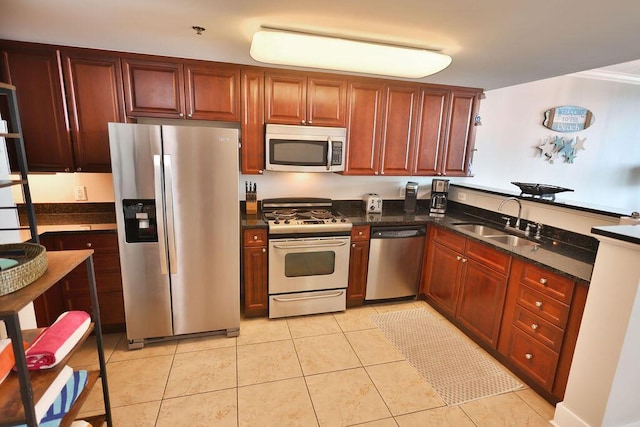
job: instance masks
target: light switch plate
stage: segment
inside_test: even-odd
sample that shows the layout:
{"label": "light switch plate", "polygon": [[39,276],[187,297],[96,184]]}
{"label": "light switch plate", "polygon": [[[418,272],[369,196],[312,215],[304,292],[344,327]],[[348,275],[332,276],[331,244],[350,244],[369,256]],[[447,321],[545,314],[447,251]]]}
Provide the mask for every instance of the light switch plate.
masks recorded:
{"label": "light switch plate", "polygon": [[87,197],[86,186],[77,186],[74,188],[74,192],[75,200],[78,201],[87,201]]}

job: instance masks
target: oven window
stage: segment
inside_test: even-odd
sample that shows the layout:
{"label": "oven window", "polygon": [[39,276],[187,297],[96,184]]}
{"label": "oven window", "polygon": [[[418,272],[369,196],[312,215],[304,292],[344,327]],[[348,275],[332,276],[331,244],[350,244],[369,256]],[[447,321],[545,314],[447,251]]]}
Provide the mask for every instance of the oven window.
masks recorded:
{"label": "oven window", "polygon": [[333,274],[335,267],[335,252],[331,251],[326,251],[322,252],[298,253],[289,253],[285,255],[285,277],[315,276],[322,275],[328,275]]}
{"label": "oven window", "polygon": [[270,148],[270,160],[271,164],[288,165],[317,166],[322,166],[326,164],[327,160],[327,155],[328,145],[327,141],[305,141],[295,140],[271,139],[269,144]]}

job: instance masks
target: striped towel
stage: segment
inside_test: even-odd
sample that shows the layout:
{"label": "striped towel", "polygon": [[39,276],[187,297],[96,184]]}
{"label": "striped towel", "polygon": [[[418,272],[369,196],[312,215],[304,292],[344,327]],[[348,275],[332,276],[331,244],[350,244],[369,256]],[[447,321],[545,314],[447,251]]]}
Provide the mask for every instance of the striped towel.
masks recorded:
{"label": "striped towel", "polygon": [[57,398],[51,405],[39,424],[40,427],[58,427],[60,424],[62,419],[71,408],[71,407],[82,391],[87,383],[87,371],[83,370],[75,371],[64,387],[60,392]]}
{"label": "striped towel", "polygon": [[[70,379],[72,379],[74,375],[73,369],[68,366],[64,366],[60,371],[54,381],[49,386],[43,395],[35,404],[36,419],[38,420],[39,426],[44,426],[40,423],[48,413],[49,409],[59,397],[62,391],[66,386]],[[60,424],[60,420],[58,420],[58,424],[52,424],[52,426],[56,426]],[[26,427],[26,424],[18,426],[21,427]]]}
{"label": "striped towel", "polygon": [[73,348],[79,341],[88,329],[91,321],[89,314],[83,311],[69,311],[60,315],[52,325],[41,332],[26,352],[26,359],[29,370],[35,370],[51,368],[59,363]]}

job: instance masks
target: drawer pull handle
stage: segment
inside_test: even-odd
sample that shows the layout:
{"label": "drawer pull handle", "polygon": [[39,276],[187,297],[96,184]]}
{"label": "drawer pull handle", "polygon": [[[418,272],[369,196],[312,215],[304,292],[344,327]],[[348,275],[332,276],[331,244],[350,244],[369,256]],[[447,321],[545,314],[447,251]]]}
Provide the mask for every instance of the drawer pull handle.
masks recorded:
{"label": "drawer pull handle", "polygon": [[526,359],[529,360],[533,359],[534,355],[530,353],[526,353],[525,356]]}
{"label": "drawer pull handle", "polygon": [[539,326],[538,324],[534,323],[531,326],[531,327],[533,330],[537,330]]}
{"label": "drawer pull handle", "polygon": [[541,308],[543,304],[543,302],[541,301],[536,301],[535,304],[536,307]]}
{"label": "drawer pull handle", "polygon": [[92,247],[92,243],[90,242],[89,242],[85,245],[88,247]]}
{"label": "drawer pull handle", "polygon": [[544,285],[547,284],[547,279],[545,278],[540,278],[539,282]]}

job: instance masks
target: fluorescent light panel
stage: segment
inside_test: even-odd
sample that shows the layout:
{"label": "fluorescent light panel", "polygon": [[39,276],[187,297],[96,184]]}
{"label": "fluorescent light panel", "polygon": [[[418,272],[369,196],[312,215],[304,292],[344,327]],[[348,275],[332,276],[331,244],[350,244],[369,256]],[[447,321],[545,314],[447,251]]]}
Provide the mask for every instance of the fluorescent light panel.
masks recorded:
{"label": "fluorescent light panel", "polygon": [[433,51],[331,37],[269,29],[257,31],[253,36],[250,54],[257,62],[344,71],[410,78],[421,78],[441,71],[451,63],[451,57]]}

